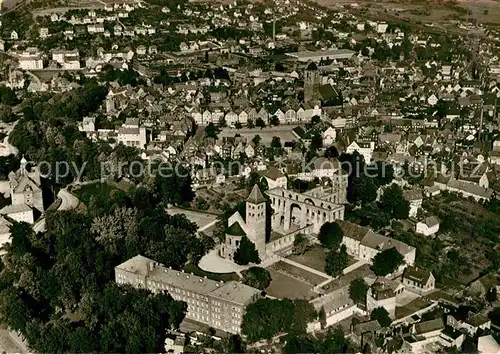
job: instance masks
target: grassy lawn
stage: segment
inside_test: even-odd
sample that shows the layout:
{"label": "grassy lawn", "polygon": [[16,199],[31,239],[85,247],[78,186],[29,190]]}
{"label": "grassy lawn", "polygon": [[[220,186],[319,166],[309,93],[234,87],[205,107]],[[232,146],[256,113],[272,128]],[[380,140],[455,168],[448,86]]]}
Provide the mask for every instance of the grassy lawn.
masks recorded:
{"label": "grassy lawn", "polygon": [[318,275],[281,261],[273,265],[274,268],[286,273],[293,277],[304,281],[314,286],[321,283],[328,279]]}
{"label": "grassy lawn", "polygon": [[302,255],[293,255],[289,257],[289,259],[319,271],[323,272],[325,271],[325,267],[326,253],[324,248],[320,245],[316,245],[308,251]]}
{"label": "grassy lawn", "polygon": [[272,280],[269,286],[266,290],[269,295],[277,298],[300,299],[311,299],[319,295],[313,292],[312,291],[312,287],[310,284],[303,282],[281,273],[276,270],[272,268],[267,268],[271,276]]}
{"label": "grassy lawn", "polygon": [[240,280],[239,276],[235,273],[222,273],[220,274],[216,273],[212,273],[204,271],[197,266],[193,264],[186,264],[184,267],[184,271],[189,273],[193,273],[195,275],[203,277],[205,276],[209,279],[217,281],[222,281],[226,282],[234,280],[234,281],[238,281]]}

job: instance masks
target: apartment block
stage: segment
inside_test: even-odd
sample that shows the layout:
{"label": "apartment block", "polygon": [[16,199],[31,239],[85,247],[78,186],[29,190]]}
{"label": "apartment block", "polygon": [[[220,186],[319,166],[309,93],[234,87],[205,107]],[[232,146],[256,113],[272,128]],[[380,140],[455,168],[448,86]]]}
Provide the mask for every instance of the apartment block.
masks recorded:
{"label": "apartment block", "polygon": [[225,282],[219,282],[168,268],[156,262],[141,255],[138,255],[115,267],[115,281],[119,284],[129,284],[138,288],[145,288],[155,293],[168,292],[176,301],[183,301],[187,303],[187,311],[186,318],[208,325],[216,329],[235,334],[240,334],[244,314],[247,306],[258,299],[260,295],[260,290],[254,288],[235,281]]}

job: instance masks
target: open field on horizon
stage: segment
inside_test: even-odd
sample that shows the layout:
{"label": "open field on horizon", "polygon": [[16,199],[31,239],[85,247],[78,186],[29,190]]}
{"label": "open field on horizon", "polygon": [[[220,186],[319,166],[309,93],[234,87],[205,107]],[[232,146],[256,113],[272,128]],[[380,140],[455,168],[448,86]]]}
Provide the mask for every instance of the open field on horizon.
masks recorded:
{"label": "open field on horizon", "polygon": [[385,16],[387,21],[397,20],[398,19],[413,22],[421,22],[425,23],[434,22],[438,25],[442,25],[442,22],[454,18],[466,19],[466,11],[469,7],[478,19],[479,23],[492,25],[500,25],[500,0],[459,0],[454,3],[449,1],[435,0],[381,0],[377,1],[367,0],[314,0],[320,5],[333,8],[345,5],[356,5],[360,8],[368,9],[368,17],[381,20]]}

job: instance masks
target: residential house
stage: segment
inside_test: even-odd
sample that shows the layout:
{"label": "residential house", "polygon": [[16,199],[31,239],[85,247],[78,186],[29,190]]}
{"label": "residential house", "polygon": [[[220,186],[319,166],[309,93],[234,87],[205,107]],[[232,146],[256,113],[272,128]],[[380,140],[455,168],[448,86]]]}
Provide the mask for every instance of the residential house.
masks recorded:
{"label": "residential house", "polygon": [[323,142],[323,146],[326,147],[333,145],[335,143],[337,135],[335,128],[331,127],[327,127],[322,133]]}
{"label": "residential house", "polygon": [[20,167],[18,171],[9,173],[9,185],[10,189],[11,205],[5,207],[0,210],[0,214],[10,217],[10,218],[19,222],[25,222],[33,224],[35,219],[42,213],[44,212],[44,206],[41,185],[40,175],[37,169],[35,167],[32,171],[28,171],[27,162],[25,158],[22,158]]}
{"label": "residential house", "polygon": [[429,292],[435,289],[435,279],[432,273],[428,271],[419,268],[415,266],[408,266],[403,273],[402,282],[406,289],[421,295]]}
{"label": "residential house", "polygon": [[366,163],[370,163],[372,159],[372,155],[375,148],[375,142],[371,141],[368,142],[354,141],[346,148],[346,153],[351,154],[356,151],[361,155],[363,156]]}
{"label": "residential house", "polygon": [[422,198],[422,193],[421,191],[413,190],[405,190],[404,189],[403,194],[404,199],[408,201],[410,205],[409,217],[415,217],[417,214],[418,209],[422,207],[423,197]]}
{"label": "residential house", "polygon": [[478,330],[483,330],[491,328],[491,321],[486,315],[482,314],[475,314],[471,312],[463,313],[457,311],[453,314],[447,315],[446,319],[447,325],[451,326],[457,330],[463,330],[467,332],[470,336],[474,336]]}
{"label": "residential house", "polygon": [[265,170],[260,172],[260,173],[265,180],[268,185],[268,189],[270,190],[276,188],[282,188],[287,189],[287,178],[280,170],[275,167],[269,167],[269,168]]}
{"label": "residential house", "polygon": [[43,60],[41,55],[41,51],[34,47],[29,47],[22,52],[18,53],[19,67],[24,70],[38,70],[43,69]]}
{"label": "residential house", "polygon": [[386,309],[390,316],[390,317],[395,318],[396,300],[396,295],[402,293],[404,289],[403,286],[384,279],[377,279],[369,288],[366,297],[366,308],[368,313],[371,313],[375,308],[382,307]]}
{"label": "residential house", "polygon": [[432,216],[430,216],[421,221],[419,221],[416,225],[416,232],[421,234],[425,236],[428,236],[433,235],[438,232],[439,228],[439,221],[436,217]]}

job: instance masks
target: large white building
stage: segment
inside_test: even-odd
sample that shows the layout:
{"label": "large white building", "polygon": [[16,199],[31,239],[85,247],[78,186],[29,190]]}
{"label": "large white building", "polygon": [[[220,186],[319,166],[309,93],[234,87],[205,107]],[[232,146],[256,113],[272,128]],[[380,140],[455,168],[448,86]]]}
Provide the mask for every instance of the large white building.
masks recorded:
{"label": "large white building", "polygon": [[126,120],[126,121],[118,131],[118,142],[119,142],[127,146],[142,148],[146,145],[147,141],[146,127],[140,125],[139,119],[130,118]]}
{"label": "large white building", "polygon": [[69,70],[73,70],[80,69],[80,59],[78,50],[52,50],[52,60],[58,63],[65,69]]}
{"label": "large white building", "polygon": [[355,152],[356,151],[361,155],[364,157],[364,161],[369,164],[371,161],[373,153],[375,149],[375,144],[373,141],[367,142],[359,142],[353,141],[346,149],[346,153],[351,154]]}
{"label": "large white building", "polygon": [[205,324],[213,328],[236,334],[240,334],[244,314],[247,306],[259,298],[260,290],[251,287],[235,281],[224,283],[175,270],[167,267],[143,256],[138,255],[115,267],[115,281],[119,284],[129,284],[137,288],[145,288],[155,293],[168,292],[174,300],[187,302],[186,318]]}
{"label": "large white building", "polygon": [[43,60],[40,52],[37,48],[33,47],[28,47],[25,51],[18,53],[19,67],[24,70],[38,70],[43,69]]}

